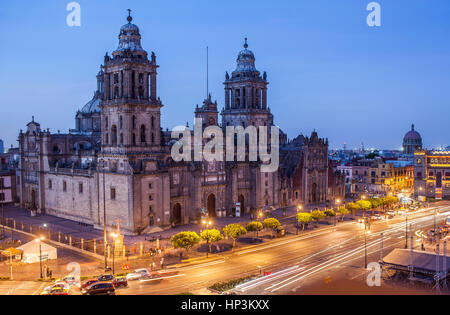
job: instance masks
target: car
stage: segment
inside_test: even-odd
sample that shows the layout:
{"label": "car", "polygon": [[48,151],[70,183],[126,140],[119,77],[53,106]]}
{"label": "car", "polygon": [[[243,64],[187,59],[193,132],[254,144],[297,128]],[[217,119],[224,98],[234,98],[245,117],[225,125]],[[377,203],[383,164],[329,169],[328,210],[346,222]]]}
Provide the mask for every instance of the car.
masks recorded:
{"label": "car", "polygon": [[124,276],[120,277],[116,277],[112,282],[115,288],[127,287],[128,286],[128,282],[126,277]]}
{"label": "car", "polygon": [[60,283],[56,284],[46,287],[40,295],[68,295],[69,291],[69,287],[64,283]]}
{"label": "car", "polygon": [[369,218],[372,220],[382,220],[383,218],[381,215],[377,214],[372,216]]}
{"label": "car", "polygon": [[139,280],[141,283],[150,282],[158,283],[163,280],[161,275],[158,273],[153,273],[144,276],[139,279]]}
{"label": "car", "polygon": [[73,276],[67,276],[61,279],[56,280],[55,283],[64,283],[70,286],[73,285],[75,285],[80,282]]}
{"label": "car", "polygon": [[364,224],[369,222],[369,218],[367,217],[362,217],[362,218],[358,220],[358,223]]}
{"label": "car", "polygon": [[142,277],[150,274],[148,270],[146,269],[137,269],[132,272],[127,274],[126,277],[128,281],[132,281],[141,279]]}
{"label": "car", "polygon": [[112,275],[101,275],[96,279],[100,282],[110,282],[114,281],[115,277]]}
{"label": "car", "polygon": [[80,284],[80,289],[82,289],[86,288],[95,283],[99,282],[98,279],[90,279],[85,281],[81,283]]}
{"label": "car", "polygon": [[114,286],[112,282],[99,282],[91,285],[81,290],[82,295],[115,295],[115,290]]}

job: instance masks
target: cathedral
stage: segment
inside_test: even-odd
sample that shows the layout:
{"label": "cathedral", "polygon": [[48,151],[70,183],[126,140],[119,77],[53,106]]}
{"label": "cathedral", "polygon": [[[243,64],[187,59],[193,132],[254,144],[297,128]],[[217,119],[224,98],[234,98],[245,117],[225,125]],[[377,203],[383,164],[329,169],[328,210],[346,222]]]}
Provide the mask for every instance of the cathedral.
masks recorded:
{"label": "cathedral", "polygon": [[[328,158],[328,140],[319,138],[315,130],[310,137],[299,136],[290,142],[280,130],[279,141],[279,168],[273,172],[262,172],[263,161],[190,161],[175,162],[170,152],[174,143],[169,130],[161,127],[161,115],[164,105],[158,94],[157,83],[159,66],[154,52],[148,53],[141,45],[140,31],[130,15],[120,30],[118,48],[110,54],[106,53],[103,64],[97,75],[97,88],[92,99],[75,114],[75,127],[68,134],[54,133],[44,129],[33,119],[19,135],[20,165],[17,171],[17,186],[21,206],[40,213],[45,213],[92,225],[97,228],[120,226],[121,232],[131,235],[153,232],[179,225],[197,222],[201,216],[220,217],[236,215],[237,209],[243,214],[258,210],[293,206],[318,207],[333,206],[336,199],[344,196],[344,176],[333,169]],[[202,119],[202,127],[215,126],[269,127],[274,126],[274,118],[267,100],[268,84],[266,72],[260,73],[255,67],[255,57],[245,40],[244,49],[238,53],[236,69],[230,74],[226,73],[224,82],[225,94],[223,109],[210,96],[194,109],[195,118]]]}

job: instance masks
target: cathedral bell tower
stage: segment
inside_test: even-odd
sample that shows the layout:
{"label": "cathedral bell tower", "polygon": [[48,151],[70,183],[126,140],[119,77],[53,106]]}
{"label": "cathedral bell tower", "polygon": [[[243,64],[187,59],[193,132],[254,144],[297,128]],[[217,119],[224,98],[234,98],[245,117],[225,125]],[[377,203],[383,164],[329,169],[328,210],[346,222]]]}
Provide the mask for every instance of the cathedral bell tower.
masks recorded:
{"label": "cathedral bell tower", "polygon": [[149,154],[160,151],[161,141],[160,110],[163,106],[157,94],[157,70],[156,57],[153,51],[149,59],[147,52],[141,47],[141,35],[138,27],[132,23],[132,18],[129,11],[127,19],[128,23],[121,27],[119,37],[119,46],[111,55],[106,54],[104,58],[104,80],[103,95],[101,104],[102,132],[102,154],[111,155],[126,155]]}
{"label": "cathedral bell tower", "polygon": [[273,117],[267,105],[267,75],[265,72],[262,76],[255,66],[255,56],[248,48],[247,38],[245,38],[244,49],[238,54],[236,71],[232,72],[231,78],[226,72],[226,79],[224,83],[225,87],[225,107],[221,114],[223,122],[223,129],[227,126],[239,126],[248,127],[250,124],[256,127],[263,126],[269,127],[273,125]]}

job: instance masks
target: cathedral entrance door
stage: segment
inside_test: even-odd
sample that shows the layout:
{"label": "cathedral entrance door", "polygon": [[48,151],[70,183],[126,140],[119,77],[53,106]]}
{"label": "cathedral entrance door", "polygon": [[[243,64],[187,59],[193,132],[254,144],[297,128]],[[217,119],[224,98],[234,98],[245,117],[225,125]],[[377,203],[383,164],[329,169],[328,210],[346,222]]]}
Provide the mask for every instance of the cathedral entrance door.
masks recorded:
{"label": "cathedral entrance door", "polygon": [[210,194],[208,197],[207,202],[207,208],[209,216],[210,217],[216,217],[216,198],[214,194]]}
{"label": "cathedral entrance door", "polygon": [[182,224],[182,220],[181,205],[178,203],[174,205],[173,210],[173,221],[175,225],[179,225]]}
{"label": "cathedral entrance door", "polygon": [[241,206],[241,214],[245,214],[246,209],[245,206],[245,199],[243,195],[240,195],[238,199],[239,202]]}
{"label": "cathedral entrance door", "polygon": [[311,189],[311,199],[313,203],[316,203],[317,201],[317,184],[315,183],[313,183]]}
{"label": "cathedral entrance door", "polygon": [[34,209],[32,210],[36,209],[36,194],[35,190],[32,190],[31,193],[31,209]]}

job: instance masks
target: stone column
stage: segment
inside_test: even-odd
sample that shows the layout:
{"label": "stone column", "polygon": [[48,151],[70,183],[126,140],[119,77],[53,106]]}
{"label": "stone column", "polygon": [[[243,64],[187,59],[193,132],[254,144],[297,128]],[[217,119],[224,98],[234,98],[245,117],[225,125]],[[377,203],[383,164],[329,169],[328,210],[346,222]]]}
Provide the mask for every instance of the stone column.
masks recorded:
{"label": "stone column", "polygon": [[151,99],[153,100],[157,100],[157,95],[156,78],[156,72],[153,72],[150,76],[151,94]]}
{"label": "stone column", "polygon": [[225,109],[230,109],[230,89],[226,88],[225,91]]}
{"label": "stone column", "polygon": [[267,109],[267,88],[264,88],[262,91],[262,107],[263,109]]}
{"label": "stone column", "polygon": [[148,90],[149,85],[148,78],[148,74],[145,74],[144,77],[144,98],[147,99],[148,99],[149,95],[149,88]]}

